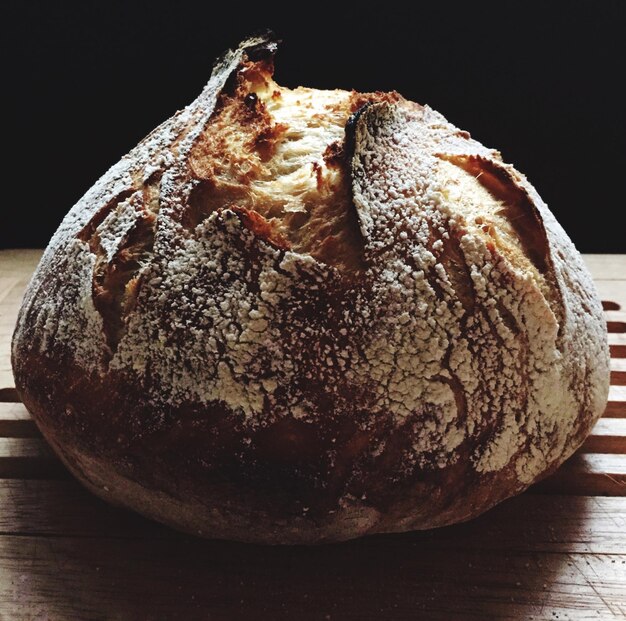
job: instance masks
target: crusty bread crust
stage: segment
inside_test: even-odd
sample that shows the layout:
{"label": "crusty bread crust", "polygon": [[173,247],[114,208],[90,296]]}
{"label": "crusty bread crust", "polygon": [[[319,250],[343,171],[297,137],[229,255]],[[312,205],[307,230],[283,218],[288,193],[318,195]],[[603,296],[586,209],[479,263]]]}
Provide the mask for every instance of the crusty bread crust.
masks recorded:
{"label": "crusty bread crust", "polygon": [[435,112],[393,94],[279,89],[271,79],[274,42],[261,37],[248,40],[217,63],[210,81],[196,101],[160,126],[100,179],[70,211],[50,243],[26,293],[13,340],[13,364],[18,392],[52,445],[73,473],[97,495],[176,527],[205,536],[271,543],[320,543],[374,533],[429,528],[470,519],[554,470],[580,445],[605,407],[609,381],[609,358],[605,325],[595,288],[578,252],[525,177]]}

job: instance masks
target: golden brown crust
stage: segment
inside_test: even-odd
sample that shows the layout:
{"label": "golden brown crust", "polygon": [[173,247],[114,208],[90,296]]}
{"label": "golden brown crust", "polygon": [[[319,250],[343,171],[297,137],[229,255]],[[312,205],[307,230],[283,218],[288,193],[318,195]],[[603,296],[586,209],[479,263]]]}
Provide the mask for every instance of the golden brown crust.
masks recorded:
{"label": "golden brown crust", "polygon": [[271,80],[273,42],[258,37],[224,56],[199,98],[151,134],[92,188],[67,216],[47,250],[25,296],[12,345],[16,387],[47,438],[76,476],[98,495],[185,530],[207,536],[273,543],[312,543],[345,539],[369,533],[433,527],[468,519],[527,486],[563,461],[580,443],[605,405],[608,387],[608,353],[600,304],[580,257],[532,187],[511,166],[431,110],[392,94],[281,88]]}

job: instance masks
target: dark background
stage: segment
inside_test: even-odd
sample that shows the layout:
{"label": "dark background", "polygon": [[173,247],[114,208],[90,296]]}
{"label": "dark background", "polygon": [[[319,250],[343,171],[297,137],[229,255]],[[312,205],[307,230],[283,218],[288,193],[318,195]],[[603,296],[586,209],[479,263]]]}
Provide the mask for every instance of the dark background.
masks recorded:
{"label": "dark background", "polygon": [[195,98],[208,78],[214,57],[258,28],[271,27],[284,41],[277,58],[277,81],[289,86],[340,87],[365,91],[394,89],[417,102],[429,104],[481,142],[499,149],[505,159],[527,174],[582,252],[626,252],[624,231],[617,218],[624,209],[625,149],[625,102],[620,94],[626,78],[626,2],[619,0],[552,2],[415,2],[405,9],[385,1],[370,9],[364,4],[292,2],[288,8],[274,9],[264,1],[250,7],[237,2],[60,2],[23,0],[2,3],[3,45],[3,150],[8,162],[3,168],[1,247],[44,246],[64,215],[93,182],[155,126]]}

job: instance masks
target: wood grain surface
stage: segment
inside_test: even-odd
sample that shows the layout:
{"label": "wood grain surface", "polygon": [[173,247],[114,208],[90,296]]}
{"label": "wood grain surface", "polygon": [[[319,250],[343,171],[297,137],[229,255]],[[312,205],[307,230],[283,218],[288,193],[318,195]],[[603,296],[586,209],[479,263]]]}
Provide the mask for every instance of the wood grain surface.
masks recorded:
{"label": "wood grain surface", "polygon": [[14,390],[9,357],[12,330],[24,288],[41,254],[38,250],[0,251],[0,621],[61,620],[209,620],[234,619],[435,620],[602,620],[626,618],[626,284],[626,255],[589,255],[585,256],[604,302],[611,349],[612,384],[606,412],[580,450],[554,474],[520,496],[507,501],[472,522],[432,531],[369,537],[343,544],[314,547],[271,547],[201,540],[179,533],[97,499],[80,486],[53,455]]}

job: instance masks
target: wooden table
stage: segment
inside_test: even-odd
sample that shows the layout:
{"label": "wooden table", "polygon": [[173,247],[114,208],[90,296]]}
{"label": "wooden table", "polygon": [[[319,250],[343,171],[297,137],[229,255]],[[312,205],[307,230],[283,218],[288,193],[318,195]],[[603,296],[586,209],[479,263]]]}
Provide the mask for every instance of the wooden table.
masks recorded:
{"label": "wooden table", "polygon": [[370,537],[344,544],[315,547],[268,547],[202,540],[180,534],[125,511],[108,506],[82,489],[53,457],[15,393],[9,361],[9,342],[22,293],[41,251],[0,251],[0,621],[43,620],[295,619],[416,620],[499,619],[540,620],[626,619],[626,313],[619,308],[626,308],[626,256],[590,255],[586,257],[605,303],[612,354],[612,384],[608,409],[581,450],[550,479],[469,523],[428,532]]}

